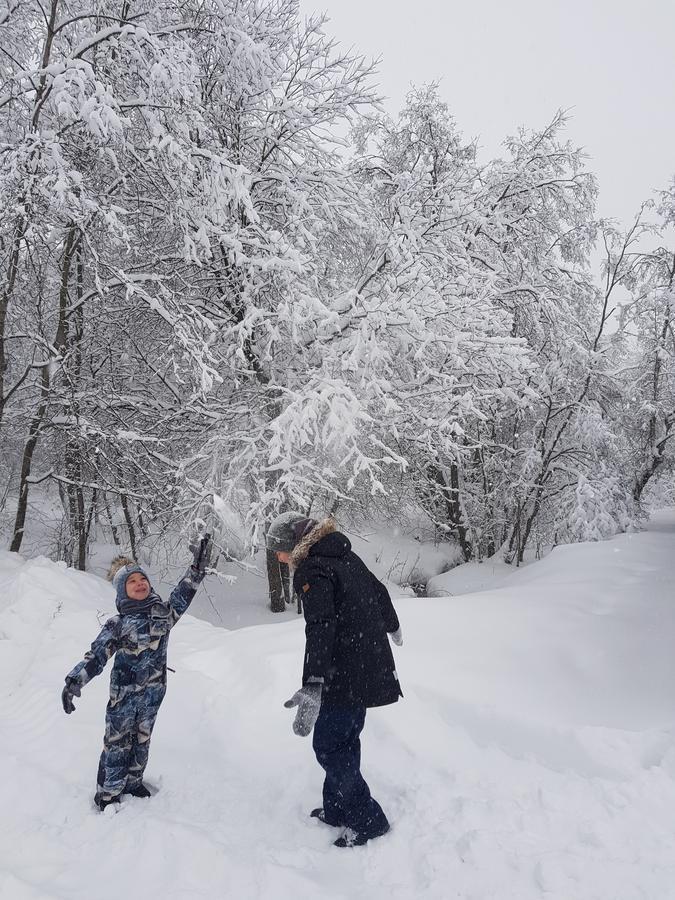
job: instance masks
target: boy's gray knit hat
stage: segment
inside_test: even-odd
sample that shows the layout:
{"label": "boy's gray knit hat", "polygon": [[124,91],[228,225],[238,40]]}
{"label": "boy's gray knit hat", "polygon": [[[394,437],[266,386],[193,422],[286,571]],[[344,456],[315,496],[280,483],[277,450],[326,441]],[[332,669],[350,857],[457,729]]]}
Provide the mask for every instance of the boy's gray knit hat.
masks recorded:
{"label": "boy's gray knit hat", "polygon": [[317,521],[295,511],[289,511],[277,516],[270,525],[266,537],[266,546],[268,550],[275,551],[292,552],[295,547],[316,525]]}
{"label": "boy's gray knit hat", "polygon": [[121,555],[116,557],[112,562],[107,577],[112,583],[116,591],[116,604],[119,610],[120,604],[123,600],[128,599],[126,592],[126,581],[132,574],[137,573],[142,574],[150,584],[150,580],[146,572],[140,565],[130,558]]}

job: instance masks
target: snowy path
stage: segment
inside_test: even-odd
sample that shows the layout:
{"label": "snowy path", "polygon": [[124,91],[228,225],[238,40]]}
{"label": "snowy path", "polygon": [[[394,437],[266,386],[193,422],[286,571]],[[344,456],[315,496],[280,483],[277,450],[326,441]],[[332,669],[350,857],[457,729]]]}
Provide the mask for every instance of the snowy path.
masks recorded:
{"label": "snowy path", "polygon": [[154,735],[148,776],[161,790],[149,801],[128,799],[118,813],[97,814],[91,805],[107,689],[107,673],[86,688],[73,717],[63,715],[59,698],[63,675],[82,654],[113,605],[108,585],[43,560],[28,562],[0,553],[0,746],[3,802],[0,817],[0,896],[3,900],[143,898],[290,900],[366,898],[451,900],[669,900],[675,896],[675,601],[672,573],[675,550],[675,514],[663,513],[646,532],[603,543],[559,548],[548,558],[513,575],[500,589],[464,597],[398,600],[406,644],[396,655],[406,700],[393,707],[370,711],[364,739],[364,772],[394,825],[388,837],[349,853],[330,846],[336,833],[305,815],[318,800],[321,779],[308,741],[294,737],[283,702],[296,687],[303,647],[302,623],[293,621],[226,632],[187,616],[171,637],[169,691]]}

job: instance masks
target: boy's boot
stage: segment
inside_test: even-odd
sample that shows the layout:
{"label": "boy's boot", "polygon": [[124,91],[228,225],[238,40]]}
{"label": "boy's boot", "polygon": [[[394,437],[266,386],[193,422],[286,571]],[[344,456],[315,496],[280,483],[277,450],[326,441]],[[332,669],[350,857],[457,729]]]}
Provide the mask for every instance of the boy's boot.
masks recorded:
{"label": "boy's boot", "polygon": [[137,798],[148,798],[152,796],[151,792],[142,782],[134,785],[125,789],[123,793],[130,795]]}
{"label": "boy's boot", "polygon": [[120,797],[118,796],[109,797],[107,798],[99,793],[95,793],[94,802],[97,807],[102,811],[108,806],[114,804],[120,804]]}

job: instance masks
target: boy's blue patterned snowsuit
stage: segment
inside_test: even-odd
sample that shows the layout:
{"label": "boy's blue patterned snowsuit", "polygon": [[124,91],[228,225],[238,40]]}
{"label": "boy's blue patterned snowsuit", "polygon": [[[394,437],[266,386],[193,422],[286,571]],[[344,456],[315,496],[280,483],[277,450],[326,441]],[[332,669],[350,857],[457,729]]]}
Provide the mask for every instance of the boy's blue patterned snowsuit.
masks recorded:
{"label": "boy's blue patterned snowsuit", "polygon": [[150,608],[138,614],[121,614],[108,620],[82,661],[66,676],[66,681],[83,686],[102,671],[111,655],[116,654],[110,681],[110,697],[106,712],[104,746],[99,765],[97,783],[97,795],[106,801],[140,785],[148,759],[150,739],[155,720],[166,690],[167,645],[170,630],[187,609],[203,576],[191,568],[174,589],[167,604],[154,591],[148,599]]}

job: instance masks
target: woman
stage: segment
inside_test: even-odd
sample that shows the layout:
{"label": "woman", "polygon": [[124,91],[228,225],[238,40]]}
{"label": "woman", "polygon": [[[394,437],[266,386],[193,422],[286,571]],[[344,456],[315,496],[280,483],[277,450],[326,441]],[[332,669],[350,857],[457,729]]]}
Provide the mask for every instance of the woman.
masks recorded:
{"label": "woman", "polygon": [[355,847],[386,833],[390,826],[379,804],[373,799],[360,771],[360,737],[368,708],[394,703],[402,696],[387,633],[398,646],[402,644],[400,624],[387,590],[352,550],[348,537],[337,531],[332,518],[319,523],[297,512],[287,512],[274,519],[267,534],[267,548],[275,552],[279,561],[291,565],[295,592],[301,597],[306,624],[306,641],[302,686],[285,705],[299,708],[293,726],[295,733],[306,737],[314,727],[313,747],[318,761],[325,771],[322,806],[310,814],[331,826],[344,827],[343,835],[334,842],[337,847]]}

